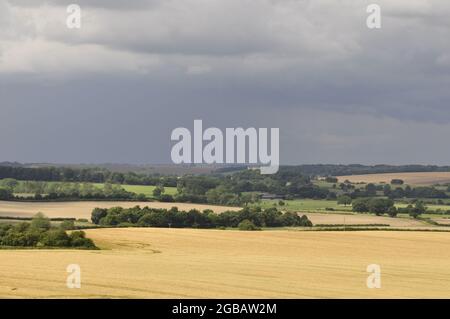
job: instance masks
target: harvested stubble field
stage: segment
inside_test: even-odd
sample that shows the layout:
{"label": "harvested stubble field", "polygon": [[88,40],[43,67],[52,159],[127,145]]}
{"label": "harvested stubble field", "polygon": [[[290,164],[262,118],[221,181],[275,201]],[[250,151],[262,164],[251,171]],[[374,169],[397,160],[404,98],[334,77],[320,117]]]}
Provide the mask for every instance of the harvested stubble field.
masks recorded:
{"label": "harvested stubble field", "polygon": [[[400,232],[327,232],[279,231],[245,232],[212,230],[135,228],[131,229],[97,229],[86,232],[105,250],[97,251],[0,250],[0,269],[2,276],[0,283],[0,297],[32,297],[55,298],[59,297],[102,298],[136,297],[151,298],[201,298],[205,297],[240,298],[258,297],[267,298],[355,297],[368,298],[413,297],[450,297],[450,233]],[[366,266],[373,263],[381,265],[382,277],[382,289],[368,289],[366,285]],[[80,264],[82,273],[82,289],[67,289],[66,284],[66,268],[68,264]]]}
{"label": "harvested stubble field", "polygon": [[338,176],[339,182],[343,182],[347,180],[353,183],[358,183],[362,182],[367,183],[380,183],[384,182],[388,184],[394,179],[399,179],[404,180],[405,184],[414,185],[430,185],[442,183],[450,183],[450,172],[414,172],[410,173],[394,173],[372,174],[358,175]]}
{"label": "harvested stubble field", "polygon": [[315,224],[327,224],[331,225],[336,224],[354,225],[371,224],[386,224],[396,228],[421,228],[428,227],[431,225],[423,221],[417,220],[409,218],[403,218],[399,217],[395,218],[381,216],[377,216],[368,214],[340,214],[330,213],[326,214],[322,213],[306,213],[309,219]]}
{"label": "harvested stubble field", "polygon": [[21,217],[30,217],[34,215],[38,212],[43,212],[48,218],[56,218],[60,217],[67,218],[85,218],[90,220],[92,210],[97,207],[105,208],[109,208],[118,206],[128,208],[138,205],[142,207],[148,206],[154,208],[170,208],[175,206],[182,210],[200,209],[198,210],[210,209],[217,213],[220,213],[227,210],[237,210],[240,208],[222,206],[206,205],[183,203],[142,202],[110,201],[90,201],[68,202],[22,202],[0,201],[0,216]]}

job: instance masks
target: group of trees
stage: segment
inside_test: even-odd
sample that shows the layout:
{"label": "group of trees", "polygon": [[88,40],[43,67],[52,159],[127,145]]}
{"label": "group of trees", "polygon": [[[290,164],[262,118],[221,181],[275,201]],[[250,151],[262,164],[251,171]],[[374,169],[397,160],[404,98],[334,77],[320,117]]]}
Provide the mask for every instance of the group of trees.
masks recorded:
{"label": "group of trees", "polygon": [[397,208],[398,213],[405,213],[410,215],[411,217],[416,218],[423,214],[427,211],[427,208],[422,201],[416,201],[414,205],[409,204],[407,207],[399,208]]}
{"label": "group of trees", "polygon": [[85,237],[85,233],[82,231],[73,231],[68,235],[66,231],[68,224],[63,222],[60,227],[52,227],[50,220],[41,214],[37,214],[32,220],[31,222],[26,222],[15,224],[4,223],[0,224],[0,246],[17,247],[37,247],[41,248],[46,247],[72,247],[88,249],[95,249],[96,247],[94,243],[91,239]]}
{"label": "group of trees", "polygon": [[444,199],[449,197],[446,192],[438,189],[432,186],[422,186],[413,188],[408,185],[403,188],[399,187],[394,189],[389,185],[385,185],[383,188],[384,195],[394,199],[397,198],[402,198],[406,197],[411,198],[435,198]]}
{"label": "group of trees", "polygon": [[169,209],[158,209],[146,207],[142,208],[138,206],[127,209],[120,207],[116,207],[108,209],[95,208],[92,213],[91,219],[93,223],[105,226],[129,226],[152,227],[196,228],[209,228],[238,227],[242,222],[251,223],[257,227],[273,227],[296,226],[311,227],[313,223],[305,216],[300,217],[297,213],[288,212],[284,213],[273,208],[263,210],[259,207],[255,207],[251,208],[247,207],[239,211],[229,211],[219,214],[217,214],[210,210],[205,210],[201,212],[195,209],[188,211],[179,211],[177,207]]}
{"label": "group of trees", "polygon": [[397,211],[394,205],[394,201],[390,199],[380,198],[357,198],[352,203],[352,207],[353,211],[363,213],[371,213],[375,214],[379,216],[384,214],[388,214],[389,216],[394,217],[397,215]]}
{"label": "group of trees", "polygon": [[398,208],[394,206],[395,202],[391,199],[381,198],[358,198],[353,201],[352,206],[353,211],[361,213],[372,213],[378,216],[385,214],[389,215],[391,217],[396,217],[399,213],[408,214],[413,218],[417,218],[426,212],[426,208],[422,201],[416,201],[414,207],[413,205],[409,205],[403,208]]}
{"label": "group of trees", "polygon": [[177,185],[178,193],[174,198],[175,201],[180,202],[207,203],[214,204],[238,206],[244,206],[249,203],[253,203],[258,202],[259,198],[258,193],[270,193],[280,195],[288,198],[305,198],[324,199],[336,194],[327,189],[319,187],[313,184],[309,178],[299,173],[297,170],[288,168],[281,168],[277,174],[269,175],[261,175],[257,170],[251,170],[239,171],[232,174],[224,175],[196,176],[184,176],[180,178]]}
{"label": "group of trees", "polygon": [[436,188],[432,186],[424,186],[412,187],[408,185],[404,187],[392,187],[395,185],[401,185],[402,180],[393,180],[392,186],[388,184],[378,184],[378,185],[371,183],[367,184],[364,188],[357,188],[353,185],[349,183],[343,183],[339,184],[339,189],[352,198],[383,196],[393,199],[404,198],[427,198],[444,199],[449,197],[445,191]]}

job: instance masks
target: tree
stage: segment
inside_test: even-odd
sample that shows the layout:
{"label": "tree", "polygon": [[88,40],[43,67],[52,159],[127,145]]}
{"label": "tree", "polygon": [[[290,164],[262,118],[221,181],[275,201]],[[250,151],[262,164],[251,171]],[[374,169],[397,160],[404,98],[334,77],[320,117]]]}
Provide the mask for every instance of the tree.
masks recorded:
{"label": "tree", "polygon": [[337,198],[337,202],[339,205],[343,205],[346,206],[351,204],[352,202],[352,200],[350,196],[346,195],[342,195]]}
{"label": "tree", "polygon": [[302,215],[300,219],[300,226],[308,227],[312,227],[313,225],[313,224],[308,218],[306,215]]}
{"label": "tree", "polygon": [[66,247],[70,246],[70,239],[66,232],[64,230],[60,229],[52,229],[44,233],[39,242],[40,246],[55,247]]}
{"label": "tree", "polygon": [[70,246],[74,247],[95,248],[96,247],[94,243],[91,239],[85,237],[85,232],[81,231],[73,231],[69,236]]}
{"label": "tree", "polygon": [[70,230],[75,229],[75,225],[74,220],[65,220],[59,225],[61,229],[66,230]]}
{"label": "tree", "polygon": [[158,185],[158,187],[157,185],[153,191],[153,196],[157,198],[161,196],[165,191],[164,187],[160,185]]}
{"label": "tree", "polygon": [[50,219],[48,219],[45,215],[41,213],[37,213],[32,219],[30,228],[31,227],[34,230],[42,231],[46,231],[50,229],[51,228],[51,224]]}
{"label": "tree", "polygon": [[390,208],[394,206],[394,201],[390,199],[378,198],[371,198],[368,203],[369,211],[371,213],[373,213],[377,215],[377,216],[382,215],[390,210]]}
{"label": "tree", "polygon": [[398,212],[397,208],[394,206],[393,206],[389,208],[387,212],[388,216],[389,216],[393,218],[397,216]]}
{"label": "tree", "polygon": [[94,224],[99,224],[101,219],[106,216],[108,212],[107,209],[95,208],[94,209],[91,214],[91,219]]}
{"label": "tree", "polygon": [[352,209],[355,213],[356,212],[364,213],[369,211],[368,202],[368,200],[366,199],[361,198],[354,200],[352,203]]}
{"label": "tree", "polygon": [[422,201],[417,201],[415,204],[415,206],[410,208],[409,213],[410,216],[414,218],[418,218],[421,215],[425,213],[427,208],[426,207]]}
{"label": "tree", "polygon": [[247,219],[241,221],[238,226],[239,230],[250,231],[260,230],[254,223]]}

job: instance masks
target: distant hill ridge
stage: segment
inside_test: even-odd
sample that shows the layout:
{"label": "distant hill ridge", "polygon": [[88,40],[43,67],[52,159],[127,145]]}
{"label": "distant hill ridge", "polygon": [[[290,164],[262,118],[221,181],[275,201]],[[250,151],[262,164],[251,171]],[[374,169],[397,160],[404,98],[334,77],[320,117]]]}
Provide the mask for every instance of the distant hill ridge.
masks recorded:
{"label": "distant hill ridge", "polygon": [[[24,163],[4,161],[0,163],[0,167],[35,169],[37,170],[52,167],[61,168],[82,169],[98,169],[113,172],[132,172],[137,174],[152,175],[173,175],[196,174],[224,174],[245,170],[249,167],[241,165],[226,165],[222,164],[210,165],[186,165],[164,164],[147,164],[143,165],[106,163],[102,164],[74,164],[40,163]],[[305,165],[285,165],[280,167],[280,173],[292,173],[310,176],[339,176],[369,174],[390,173],[425,172],[446,172],[450,171],[450,166],[426,165],[418,165],[414,164],[402,165],[388,165],[384,164],[376,165],[348,164],[350,165],[336,164],[307,164]]]}

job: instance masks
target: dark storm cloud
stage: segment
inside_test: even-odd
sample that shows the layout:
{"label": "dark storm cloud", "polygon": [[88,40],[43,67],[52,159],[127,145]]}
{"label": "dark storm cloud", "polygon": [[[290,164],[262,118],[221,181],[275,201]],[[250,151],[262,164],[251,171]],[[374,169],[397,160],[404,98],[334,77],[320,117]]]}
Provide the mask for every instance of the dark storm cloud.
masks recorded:
{"label": "dark storm cloud", "polygon": [[445,145],[450,123],[450,26],[447,18],[450,8],[448,1],[379,1],[382,9],[382,29],[370,31],[365,25],[367,1],[236,1],[197,0],[173,1],[121,1],[78,1],[84,11],[81,30],[70,30],[64,27],[66,12],[60,1],[0,1],[0,134],[1,160],[68,162],[126,162],[141,163],[170,161],[170,131],[179,126],[191,127],[194,119],[203,119],[206,126],[227,127],[279,127],[281,135],[281,163],[331,162],[394,163],[449,163],[450,153]]}

